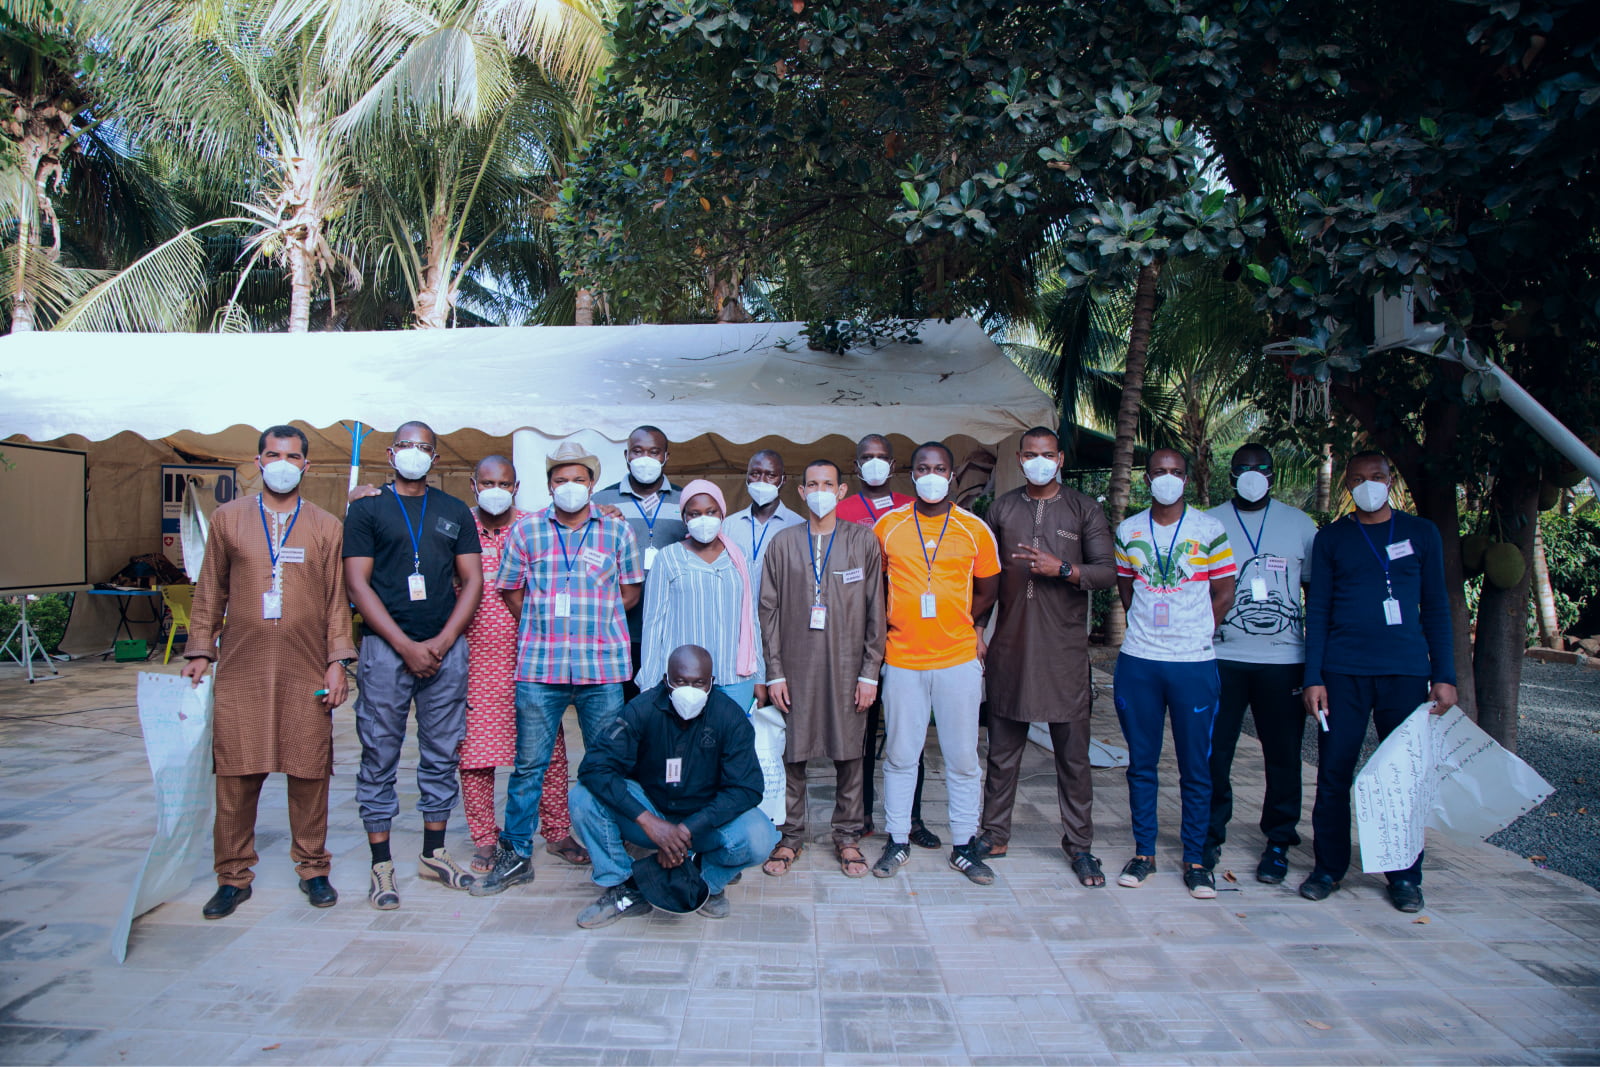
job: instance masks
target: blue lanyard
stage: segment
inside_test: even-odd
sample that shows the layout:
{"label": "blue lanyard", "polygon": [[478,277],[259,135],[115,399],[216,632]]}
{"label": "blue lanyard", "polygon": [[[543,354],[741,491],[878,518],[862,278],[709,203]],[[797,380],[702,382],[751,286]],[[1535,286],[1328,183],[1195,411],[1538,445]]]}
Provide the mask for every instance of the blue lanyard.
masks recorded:
{"label": "blue lanyard", "polygon": [[[1364,525],[1352,516],[1351,520],[1355,522],[1382,569],[1389,597],[1393,599],[1393,591],[1390,576],[1390,562],[1385,553],[1379,551],[1367,532]],[[1393,542],[1394,515],[1392,511],[1385,544]]]}
{"label": "blue lanyard", "polygon": [[912,511],[915,524],[918,532],[919,546],[922,550],[927,568],[928,584],[931,590],[932,584],[933,566],[947,528],[950,516],[954,509],[947,510],[932,556],[929,556],[920,525],[920,520],[914,505]]}
{"label": "blue lanyard", "polygon": [[1270,509],[1270,497],[1262,512],[1262,519],[1256,537],[1251,539],[1249,532],[1242,519],[1236,505],[1231,504],[1237,521],[1252,551],[1252,556],[1258,556],[1260,543],[1264,536],[1267,514]]}
{"label": "blue lanyard", "polygon": [[425,518],[428,499],[428,493],[426,488],[423,495],[421,510],[417,527],[413,528],[409,520],[409,516],[397,491],[391,482],[390,487],[399,506],[413,547],[414,565],[414,573],[420,573],[420,552],[419,535],[420,531],[425,530]]}
{"label": "blue lanyard", "polygon": [[751,563],[755,564],[759,560],[764,542],[770,532],[773,523],[776,518],[776,513],[762,526],[761,535],[758,540],[755,532],[756,522],[753,515],[745,515],[751,526],[751,539],[753,547],[751,555]]}
{"label": "blue lanyard", "polygon": [[1162,562],[1161,554],[1154,535],[1155,521],[1152,514],[1151,520],[1152,526],[1152,548],[1156,555],[1157,573],[1157,578],[1164,581],[1169,577],[1176,578],[1176,573],[1173,567],[1175,553],[1181,531],[1182,524],[1187,514],[1187,505],[1180,514],[1167,554],[1166,563]]}
{"label": "blue lanyard", "polygon": [[[570,583],[570,578],[573,567],[572,559],[567,552],[563,526],[551,515],[551,521],[555,525],[567,579]],[[581,555],[591,530],[598,521],[592,517],[585,524],[583,534],[575,548],[573,555]]]}
{"label": "blue lanyard", "polygon": [[664,488],[657,493],[657,503],[653,512],[647,516],[637,497],[632,497],[636,508],[647,527],[648,539],[653,545],[653,530],[660,512],[665,502],[664,492],[668,491]]}
{"label": "blue lanyard", "polygon": [[275,543],[272,535],[269,531],[265,509],[262,497],[258,494],[258,506],[264,534],[268,545],[269,557],[274,575],[278,574],[280,549],[285,545],[293,529],[303,503],[303,498],[298,499],[295,510],[284,533],[282,542]]}
{"label": "blue lanyard", "polygon": [[857,491],[870,517],[875,520],[879,517],[879,513],[874,509],[864,491]]}
{"label": "blue lanyard", "polygon": [[835,526],[829,537],[827,547],[822,562],[822,568],[818,569],[816,560],[814,539],[808,524],[806,541],[814,580],[814,604],[821,604],[822,578],[826,573],[838,527],[836,522]]}

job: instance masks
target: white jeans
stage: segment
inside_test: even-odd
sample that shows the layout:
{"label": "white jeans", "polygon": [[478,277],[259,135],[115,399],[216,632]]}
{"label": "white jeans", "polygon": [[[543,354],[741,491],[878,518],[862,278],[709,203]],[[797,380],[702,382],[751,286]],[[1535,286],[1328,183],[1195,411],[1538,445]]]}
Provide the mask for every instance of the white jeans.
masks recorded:
{"label": "white jeans", "polygon": [[918,759],[924,747],[931,714],[935,723],[946,776],[949,826],[954,845],[964,845],[976,834],[981,804],[981,775],[977,749],[979,709],[983,691],[982,667],[974,660],[948,668],[921,670],[884,666],[882,674],[882,693],[887,743],[883,763],[883,794],[887,831],[893,840],[904,843],[909,840],[911,803],[915,788]]}

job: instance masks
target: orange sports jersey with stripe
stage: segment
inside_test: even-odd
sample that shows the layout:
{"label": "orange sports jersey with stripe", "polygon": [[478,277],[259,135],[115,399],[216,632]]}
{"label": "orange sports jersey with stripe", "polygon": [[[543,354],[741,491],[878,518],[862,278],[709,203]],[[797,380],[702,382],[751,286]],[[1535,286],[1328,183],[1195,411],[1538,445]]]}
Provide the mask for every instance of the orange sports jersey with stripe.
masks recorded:
{"label": "orange sports jersey with stripe", "polygon": [[[890,666],[920,670],[942,669],[969,662],[977,656],[971,609],[972,579],[1000,574],[997,541],[985,521],[959,507],[952,506],[947,517],[929,519],[916,513],[914,504],[906,504],[884,515],[873,527],[883,552],[888,578],[888,631],[885,661]],[[931,591],[935,598],[935,618],[922,617],[922,595]]]}

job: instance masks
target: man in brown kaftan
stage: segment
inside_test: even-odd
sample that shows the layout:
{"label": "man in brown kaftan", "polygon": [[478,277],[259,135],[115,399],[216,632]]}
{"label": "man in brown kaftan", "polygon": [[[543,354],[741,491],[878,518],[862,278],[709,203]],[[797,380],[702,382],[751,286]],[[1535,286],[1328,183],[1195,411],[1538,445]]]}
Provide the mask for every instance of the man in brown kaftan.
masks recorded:
{"label": "man in brown kaftan", "polygon": [[874,703],[885,646],[884,588],[880,549],[870,528],[838,519],[835,508],[847,490],[837,466],[827,460],[810,463],[801,479],[808,520],[775,533],[765,554],[759,611],[770,699],[786,716],[786,817],[780,829],[782,837],[763,868],[770,875],[785,874],[804,847],[806,816],[806,761],[817,758],[833,759],[837,777],[836,800],[832,823],[835,856],[847,877],[863,877],[869,869],[857,845],[865,823],[863,749],[867,709]]}
{"label": "man in brown kaftan", "polygon": [[1058,481],[1063,459],[1056,433],[1038,426],[1024,434],[1017,457],[1029,484],[995,498],[986,515],[998,542],[1002,565],[997,624],[988,648],[986,671],[989,743],[980,843],[988,857],[1003,856],[1007,850],[1021,762],[1031,722],[1047,722],[1054,750],[1059,807],[1064,830],[1061,846],[1083,886],[1105,884],[1098,860],[1092,854],[1092,792],[1088,751],[1092,690],[1089,667],[1087,622],[1090,590],[1111,587],[1115,581],[1114,545],[1108,522],[1096,501]]}
{"label": "man in brown kaftan", "polygon": [[201,573],[195,589],[183,674],[197,685],[212,661],[216,662],[213,735],[217,803],[214,826],[214,857],[219,889],[202,910],[206,919],[223,918],[252,895],[255,823],[260,790],[269,772],[287,774],[292,849],[302,889],[313,906],[330,907],[338,898],[328,879],[331,858],[325,846],[332,758],[331,712],[348,696],[343,662],[355,656],[342,564],[342,525],[333,515],[299,497],[299,481],[308,463],[306,435],[291,426],[274,426],[261,436],[257,461],[263,476],[263,492],[222,505],[212,516]]}

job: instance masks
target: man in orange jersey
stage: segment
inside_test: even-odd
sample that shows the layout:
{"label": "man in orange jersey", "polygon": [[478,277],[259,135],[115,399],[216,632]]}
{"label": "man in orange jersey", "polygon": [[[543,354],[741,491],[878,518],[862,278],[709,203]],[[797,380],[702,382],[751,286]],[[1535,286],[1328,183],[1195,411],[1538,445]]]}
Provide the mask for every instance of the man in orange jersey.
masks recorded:
{"label": "man in orange jersey", "polygon": [[949,865],[980,885],[994,881],[975,844],[981,797],[981,776],[977,752],[978,715],[983,693],[984,641],[973,620],[988,613],[998,594],[1000,566],[996,541],[987,523],[948,500],[954,460],[944,444],[928,442],[913,453],[911,469],[919,498],[881,517],[873,528],[882,548],[889,586],[888,637],[882,683],[887,739],[884,763],[884,808],[889,839],[872,873],[891,878],[909,858],[910,810],[918,758],[925,744],[930,712],[937,728],[946,771],[949,819],[954,843]]}

